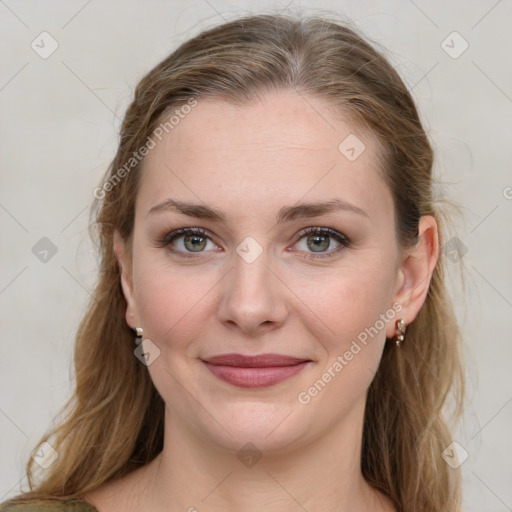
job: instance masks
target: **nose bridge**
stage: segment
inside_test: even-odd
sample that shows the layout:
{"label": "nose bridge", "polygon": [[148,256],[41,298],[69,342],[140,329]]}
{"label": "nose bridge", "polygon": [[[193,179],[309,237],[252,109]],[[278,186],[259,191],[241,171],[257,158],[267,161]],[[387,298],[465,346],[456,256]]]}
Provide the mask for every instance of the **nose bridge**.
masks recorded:
{"label": "nose bridge", "polygon": [[257,298],[269,297],[272,293],[269,281],[269,263],[268,252],[266,250],[253,259],[246,260],[239,253],[234,257],[233,268],[231,275],[232,285],[235,291],[241,298],[245,295],[252,296],[256,299]]}
{"label": "nose bridge", "polygon": [[247,238],[236,249],[236,254],[233,254],[233,267],[227,278],[223,296],[219,310],[220,320],[224,322],[236,323],[243,331],[253,331],[263,324],[281,325],[286,316],[286,301],[284,300],[282,287],[270,268],[271,264],[269,250],[264,248],[254,239]]}

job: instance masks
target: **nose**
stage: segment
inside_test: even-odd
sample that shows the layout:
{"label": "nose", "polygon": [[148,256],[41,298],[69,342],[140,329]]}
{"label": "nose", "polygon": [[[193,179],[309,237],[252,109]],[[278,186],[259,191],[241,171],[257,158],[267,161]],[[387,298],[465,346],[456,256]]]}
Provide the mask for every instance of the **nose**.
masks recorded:
{"label": "nose", "polygon": [[219,320],[225,325],[232,329],[236,328],[248,336],[257,337],[280,327],[285,323],[288,313],[286,288],[268,265],[265,251],[255,261],[248,263],[234,253],[234,266],[223,281],[224,285],[222,297],[220,301],[217,314]]}

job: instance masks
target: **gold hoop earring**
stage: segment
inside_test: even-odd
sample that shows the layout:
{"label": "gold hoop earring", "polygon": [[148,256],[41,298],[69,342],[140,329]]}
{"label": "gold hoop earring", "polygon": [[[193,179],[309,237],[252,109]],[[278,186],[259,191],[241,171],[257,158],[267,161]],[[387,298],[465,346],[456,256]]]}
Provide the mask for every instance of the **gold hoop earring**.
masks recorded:
{"label": "gold hoop earring", "polygon": [[405,336],[407,325],[404,319],[402,318],[396,322],[396,327],[398,331],[398,333],[395,338],[395,342],[398,347],[400,347],[401,343],[405,340]]}

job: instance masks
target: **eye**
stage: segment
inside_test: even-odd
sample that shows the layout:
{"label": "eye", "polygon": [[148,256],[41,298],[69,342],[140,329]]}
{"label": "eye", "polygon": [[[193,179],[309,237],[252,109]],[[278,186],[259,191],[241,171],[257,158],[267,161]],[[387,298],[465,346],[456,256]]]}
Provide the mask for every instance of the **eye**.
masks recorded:
{"label": "eye", "polygon": [[209,252],[213,249],[217,248],[218,246],[212,242],[204,229],[200,228],[180,228],[167,234],[163,239],[159,241],[159,246],[166,246],[171,252],[180,254],[185,257],[195,257],[188,255],[195,253]]}
{"label": "eye", "polygon": [[330,228],[311,227],[304,230],[297,235],[298,240],[295,245],[299,249],[293,249],[306,253],[305,259],[315,259],[330,258],[341,251],[344,248],[350,246],[350,241],[346,236]]}
{"label": "eye", "polygon": [[[315,259],[330,258],[337,254],[343,249],[350,245],[350,240],[344,235],[330,228],[315,227],[311,227],[302,231],[296,235],[294,247],[291,251],[304,253],[304,258],[309,259]],[[180,228],[167,233],[158,243],[158,247],[165,247],[171,252],[185,258],[193,258],[198,256],[202,253],[209,253],[219,248],[211,239],[206,230],[202,228]]]}

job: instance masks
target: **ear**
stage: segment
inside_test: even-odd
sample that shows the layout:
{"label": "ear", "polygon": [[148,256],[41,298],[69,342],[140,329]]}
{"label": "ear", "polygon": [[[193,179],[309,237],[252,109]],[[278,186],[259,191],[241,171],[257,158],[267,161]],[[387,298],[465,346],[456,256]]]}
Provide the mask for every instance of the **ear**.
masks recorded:
{"label": "ear", "polygon": [[[396,319],[403,318],[408,325],[415,319],[426,299],[433,273],[439,257],[439,246],[437,222],[433,216],[428,215],[421,217],[418,228],[418,241],[414,246],[404,249],[403,255],[398,274],[394,301],[403,307]],[[388,328],[387,337],[392,339],[396,334],[396,328],[393,322]]]}
{"label": "ear", "polygon": [[113,244],[116,257],[120,271],[120,276],[123,293],[127,303],[127,307],[125,315],[127,324],[134,329],[139,326],[138,314],[134,298],[131,260],[126,247],[126,243],[118,231],[115,229]]}

